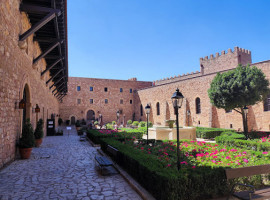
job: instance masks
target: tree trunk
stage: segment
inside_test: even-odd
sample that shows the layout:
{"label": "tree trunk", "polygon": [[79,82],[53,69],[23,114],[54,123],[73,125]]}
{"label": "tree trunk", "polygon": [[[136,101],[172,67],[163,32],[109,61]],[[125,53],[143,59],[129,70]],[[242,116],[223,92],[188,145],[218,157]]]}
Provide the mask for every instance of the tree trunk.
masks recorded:
{"label": "tree trunk", "polygon": [[241,107],[241,111],[243,124],[244,136],[245,134],[246,139],[248,139],[248,129],[247,116],[245,114],[243,109]]}

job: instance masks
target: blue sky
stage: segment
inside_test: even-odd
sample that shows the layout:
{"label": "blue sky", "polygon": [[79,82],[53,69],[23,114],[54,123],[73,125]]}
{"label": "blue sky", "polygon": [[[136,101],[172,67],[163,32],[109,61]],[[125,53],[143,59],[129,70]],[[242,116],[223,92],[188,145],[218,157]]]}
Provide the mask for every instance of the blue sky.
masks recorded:
{"label": "blue sky", "polygon": [[68,0],[68,28],[69,62],[69,76],[96,78],[124,79],[135,77],[142,81],[150,81],[199,70],[199,58],[238,46],[252,51],[252,63],[270,59],[270,20],[269,12],[270,0],[169,0]]}

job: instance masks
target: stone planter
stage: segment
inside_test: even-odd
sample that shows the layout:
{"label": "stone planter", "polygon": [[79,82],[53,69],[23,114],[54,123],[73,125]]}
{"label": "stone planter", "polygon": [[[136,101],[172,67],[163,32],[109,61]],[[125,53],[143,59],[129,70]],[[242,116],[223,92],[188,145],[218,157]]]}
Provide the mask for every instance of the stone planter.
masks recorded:
{"label": "stone planter", "polygon": [[33,148],[19,148],[20,155],[22,159],[29,159],[31,155],[32,149]]}
{"label": "stone planter", "polygon": [[40,146],[42,142],[42,138],[38,139],[35,139],[35,146],[38,147]]}

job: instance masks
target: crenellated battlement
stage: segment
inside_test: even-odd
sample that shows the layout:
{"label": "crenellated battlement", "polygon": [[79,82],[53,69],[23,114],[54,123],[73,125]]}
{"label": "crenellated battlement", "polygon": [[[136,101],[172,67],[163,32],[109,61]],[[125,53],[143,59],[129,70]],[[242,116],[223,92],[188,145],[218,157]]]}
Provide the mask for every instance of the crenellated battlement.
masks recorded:
{"label": "crenellated battlement", "polygon": [[215,53],[215,57],[212,53],[209,57],[207,56],[203,57],[205,58],[200,58],[200,65],[201,73],[204,74],[215,73],[226,70],[235,68],[238,64],[247,65],[245,64],[252,63],[251,58],[251,51],[244,49],[245,48],[234,47],[233,51],[229,48],[226,53],[225,49],[219,53],[220,52]]}
{"label": "crenellated battlement", "polygon": [[189,78],[192,78],[200,75],[201,73],[198,71],[194,72],[188,73],[180,75],[179,75],[172,77],[168,77],[158,80],[157,80],[153,82],[155,86],[156,85],[159,85],[172,82],[182,80]]}
{"label": "crenellated battlement", "polygon": [[168,83],[176,81],[183,80],[190,78],[196,77],[202,75],[213,73],[215,73],[235,68],[239,64],[245,65],[249,63],[252,63],[251,58],[251,51],[244,49],[245,48],[234,47],[234,51],[230,48],[226,51],[224,50],[220,52],[215,53],[215,56],[214,54],[210,54],[210,56],[205,56],[204,58],[200,58],[200,72],[198,71],[184,74],[172,77],[169,77],[154,81],[153,84],[155,85],[159,85]]}
{"label": "crenellated battlement", "polygon": [[234,47],[234,51],[233,52],[231,48],[230,47],[227,51],[227,54],[225,50],[224,50],[219,53],[220,52],[215,53],[215,57],[213,54],[210,54],[209,58],[208,56],[203,57],[205,58],[201,57],[200,60],[201,61],[205,61],[212,60],[221,56],[226,55],[233,53],[235,53],[233,54],[237,53],[241,52],[242,53],[251,55],[251,51],[249,50],[243,49],[245,48]]}

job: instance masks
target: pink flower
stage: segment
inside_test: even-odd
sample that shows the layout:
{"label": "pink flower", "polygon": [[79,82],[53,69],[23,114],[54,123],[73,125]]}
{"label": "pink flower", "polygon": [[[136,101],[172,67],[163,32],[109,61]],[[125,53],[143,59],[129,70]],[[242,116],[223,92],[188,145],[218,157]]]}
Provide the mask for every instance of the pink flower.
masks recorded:
{"label": "pink flower", "polygon": [[231,159],[231,157],[230,156],[226,156],[226,159]]}
{"label": "pink flower", "polygon": [[170,167],[171,165],[172,164],[168,164],[167,167]]}
{"label": "pink flower", "polygon": [[219,158],[217,156],[213,156],[213,158]]}
{"label": "pink flower", "polygon": [[246,163],[250,162],[248,160],[244,158],[243,161]]}
{"label": "pink flower", "polygon": [[197,168],[195,167],[197,166],[192,166],[193,169]]}
{"label": "pink flower", "polygon": [[214,163],[216,163],[216,160],[210,160]]}
{"label": "pink flower", "polygon": [[183,164],[187,165],[188,163],[185,161],[181,162],[181,164]]}
{"label": "pink flower", "polygon": [[268,152],[262,152],[262,154],[268,154]]}

